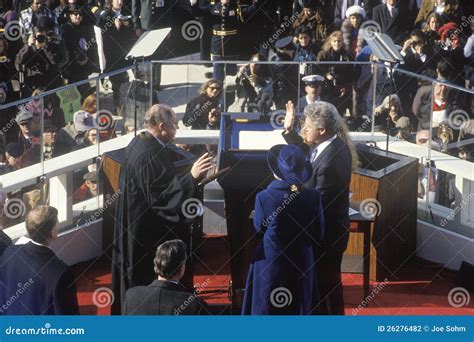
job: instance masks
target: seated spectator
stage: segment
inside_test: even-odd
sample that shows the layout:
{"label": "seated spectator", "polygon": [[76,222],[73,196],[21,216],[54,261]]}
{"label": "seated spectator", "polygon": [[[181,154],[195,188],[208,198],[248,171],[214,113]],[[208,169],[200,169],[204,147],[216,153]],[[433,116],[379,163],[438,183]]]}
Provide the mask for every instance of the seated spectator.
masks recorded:
{"label": "seated spectator", "polygon": [[84,134],[82,143],[79,144],[73,148],[73,151],[79,150],[83,148],[98,144],[98,129],[94,128],[89,128]]}
{"label": "seated spectator", "polygon": [[375,108],[375,124],[379,130],[385,132],[387,135],[387,120],[389,117],[388,134],[404,140],[409,140],[411,131],[410,126],[410,121],[408,117],[404,116],[401,102],[399,96],[394,94],[388,96],[383,100],[382,104]]}
{"label": "seated spectator", "polygon": [[347,9],[346,16],[348,18],[343,21],[341,26],[341,30],[343,37],[344,48],[355,58],[365,44],[364,40],[360,34],[359,36],[359,29],[361,25],[365,20],[366,16],[366,12],[362,7],[358,6],[352,6]]}
{"label": "seated spectator", "polygon": [[[0,282],[2,289],[0,293],[0,303],[6,303],[13,295],[18,298],[9,305],[3,310],[2,314],[9,315],[59,315],[78,314],[78,308],[76,288],[74,281],[74,276],[68,266],[55,255],[50,246],[56,240],[58,232],[57,227],[58,222],[57,209],[46,205],[34,208],[27,215],[25,223],[30,241],[23,245],[13,245],[8,247],[0,258]],[[27,288],[21,296],[17,296],[19,285]]]}
{"label": "seated spectator", "polygon": [[24,152],[23,145],[17,142],[12,142],[8,144],[7,144],[5,148],[5,151],[6,163],[8,166],[8,172],[14,171],[20,169],[21,167],[21,158]]}
{"label": "seated spectator", "polygon": [[[267,65],[258,64],[253,62],[263,61],[263,57],[257,54],[252,56],[250,63],[243,66],[238,71],[236,79],[236,93],[235,100],[227,109],[228,112],[259,112],[265,114],[269,113],[273,104],[271,99],[272,91],[272,82],[269,76]],[[230,84],[227,84],[227,92],[229,92]]]}
{"label": "seated spectator", "polygon": [[74,191],[73,198],[73,203],[76,203],[84,201],[88,199],[96,197],[98,193],[97,182],[97,171],[93,171],[87,173],[83,176],[84,182],[78,189]]}
{"label": "seated spectator", "polygon": [[16,118],[16,122],[20,128],[19,135],[17,141],[23,146],[23,150],[26,150],[32,146],[33,144],[35,134],[38,134],[33,129],[33,119],[34,115],[30,112],[25,110],[22,108],[18,114]]}
{"label": "seated spectator", "polygon": [[222,92],[222,83],[215,79],[211,79],[201,85],[198,96],[194,98],[187,104],[185,113],[183,119],[183,124],[194,129],[206,129],[209,122],[208,118],[211,111],[219,110],[220,104],[220,96]]}
{"label": "seated spectator", "polygon": [[170,240],[158,246],[154,260],[154,270],[158,277],[149,286],[138,286],[127,290],[122,310],[123,315],[199,315],[205,307],[203,303],[193,294],[186,292],[183,286],[179,283],[185,272],[186,262],[187,257],[186,246],[182,240]]}
{"label": "seated spectator", "polygon": [[[338,107],[339,112],[345,113],[346,109],[352,110],[352,85],[354,74],[352,65],[320,65],[319,68],[326,79],[327,87],[328,89],[333,88],[332,92],[328,97],[333,98],[328,102],[331,102]],[[343,46],[343,36],[341,31],[334,31],[328,38],[323,46],[323,50],[319,52],[317,59],[319,61],[349,62],[355,60],[352,56]]]}

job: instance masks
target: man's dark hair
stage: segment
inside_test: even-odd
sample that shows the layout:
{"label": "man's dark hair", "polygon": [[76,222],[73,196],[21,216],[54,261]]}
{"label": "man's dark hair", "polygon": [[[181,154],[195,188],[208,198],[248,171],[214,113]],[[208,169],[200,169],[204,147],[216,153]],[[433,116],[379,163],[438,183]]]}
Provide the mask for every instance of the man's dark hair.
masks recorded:
{"label": "man's dark hair", "polygon": [[452,67],[450,59],[446,58],[442,58],[437,64],[437,70],[440,75],[446,79],[450,80],[452,73],[453,67]]}
{"label": "man's dark hair", "polygon": [[175,239],[163,243],[157,247],[156,254],[154,261],[154,269],[155,273],[162,277],[167,279],[171,278],[175,275],[180,271],[182,265],[186,262],[187,256],[186,247],[185,243],[181,240]]}
{"label": "man's dark hair", "polygon": [[56,208],[46,205],[42,205],[44,206],[39,206],[31,210],[28,214],[25,221],[26,228],[29,236],[32,240],[40,244],[46,244],[51,237],[53,229],[54,229],[58,222],[58,217],[57,219],[58,212]]}
{"label": "man's dark hair", "polygon": [[419,29],[416,29],[412,31],[411,30],[410,37],[414,36],[418,37],[423,45],[425,44],[425,41],[426,37],[424,33],[424,32]]}

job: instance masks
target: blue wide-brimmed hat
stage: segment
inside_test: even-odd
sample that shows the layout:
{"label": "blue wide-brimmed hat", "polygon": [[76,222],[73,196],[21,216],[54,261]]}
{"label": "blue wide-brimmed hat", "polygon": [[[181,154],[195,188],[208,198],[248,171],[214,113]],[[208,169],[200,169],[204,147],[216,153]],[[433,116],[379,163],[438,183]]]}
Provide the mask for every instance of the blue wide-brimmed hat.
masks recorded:
{"label": "blue wide-brimmed hat", "polygon": [[300,185],[305,183],[310,179],[312,172],[311,164],[307,160],[304,151],[297,146],[289,144],[291,145],[275,145],[268,151],[267,160],[270,170],[286,183],[293,185]]}

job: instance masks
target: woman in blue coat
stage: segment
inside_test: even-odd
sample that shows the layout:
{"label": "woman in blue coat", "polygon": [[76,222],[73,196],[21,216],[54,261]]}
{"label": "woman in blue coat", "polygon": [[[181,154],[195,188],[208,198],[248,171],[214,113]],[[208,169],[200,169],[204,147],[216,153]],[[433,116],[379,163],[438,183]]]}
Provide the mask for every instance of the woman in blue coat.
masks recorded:
{"label": "woman in blue coat", "polygon": [[246,285],[242,314],[261,315],[279,314],[286,315],[300,315],[311,314],[313,298],[318,295],[315,281],[315,258],[313,251],[324,234],[324,221],[320,195],[317,190],[304,188],[303,184],[311,177],[312,168],[303,151],[295,145],[276,145],[270,149],[267,159],[269,167],[275,178],[270,185],[256,196],[254,218],[254,228],[261,237],[258,244],[250,267]]}

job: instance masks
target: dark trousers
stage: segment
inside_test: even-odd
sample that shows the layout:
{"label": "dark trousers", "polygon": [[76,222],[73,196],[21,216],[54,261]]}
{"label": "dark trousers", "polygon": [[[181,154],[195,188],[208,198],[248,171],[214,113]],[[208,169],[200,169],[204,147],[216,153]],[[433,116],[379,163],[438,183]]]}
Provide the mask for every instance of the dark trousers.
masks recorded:
{"label": "dark trousers", "polygon": [[343,289],[341,275],[341,266],[343,253],[330,251],[320,251],[316,262],[317,272],[317,281],[319,293],[319,302],[316,307],[315,313],[318,315],[344,315],[344,304]]}

